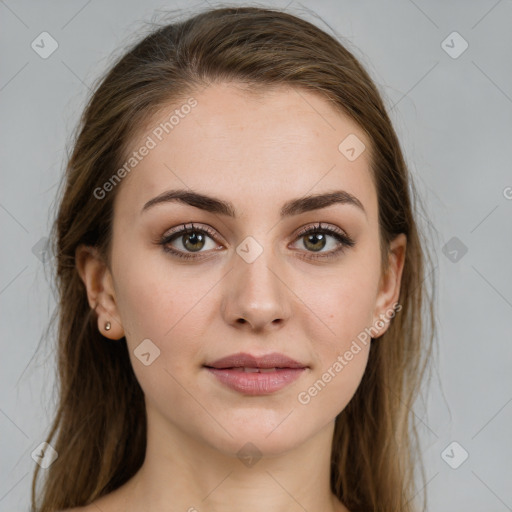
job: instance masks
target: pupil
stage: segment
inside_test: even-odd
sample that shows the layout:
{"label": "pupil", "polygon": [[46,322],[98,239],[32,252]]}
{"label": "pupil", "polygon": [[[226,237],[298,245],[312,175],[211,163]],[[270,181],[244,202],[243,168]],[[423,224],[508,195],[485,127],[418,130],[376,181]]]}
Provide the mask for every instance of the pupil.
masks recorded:
{"label": "pupil", "polygon": [[313,243],[313,246],[317,246],[318,247],[313,247],[313,250],[318,250],[322,249],[325,245],[325,239],[323,234],[313,234],[307,236],[308,243],[312,240],[316,239],[320,241],[321,246],[319,248],[316,243]]}
{"label": "pupil", "polygon": [[[199,242],[203,242],[203,246],[204,244],[204,240],[200,240],[203,238],[203,235],[195,233],[191,234],[185,235],[185,242],[184,244],[187,249],[194,251],[201,250],[202,246],[198,248],[193,246]],[[193,247],[189,247],[189,241],[192,246]]]}

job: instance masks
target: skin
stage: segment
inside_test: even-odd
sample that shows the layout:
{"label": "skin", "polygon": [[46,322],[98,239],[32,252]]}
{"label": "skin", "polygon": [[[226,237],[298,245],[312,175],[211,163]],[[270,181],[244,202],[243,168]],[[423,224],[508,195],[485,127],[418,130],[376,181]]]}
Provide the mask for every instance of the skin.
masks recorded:
{"label": "skin", "polygon": [[[348,511],[329,490],[329,467],[334,420],[354,395],[367,365],[369,342],[306,406],[298,401],[298,393],[308,390],[365,329],[375,324],[398,300],[406,243],[404,234],[396,238],[389,249],[389,272],[381,273],[377,197],[369,169],[369,139],[351,119],[337,113],[320,95],[281,87],[258,96],[245,92],[237,83],[212,85],[194,96],[199,104],[122,180],[115,202],[111,269],[106,266],[93,249],[81,246],[77,251],[77,267],[87,289],[89,303],[98,311],[98,329],[112,341],[126,336],[134,371],[147,399],[148,435],[146,458],[140,471],[122,487],[81,510],[111,512],[190,510],[227,511]],[[277,351],[309,366],[299,379],[272,395],[249,397],[227,388],[203,368],[204,364],[240,351],[259,355]],[[140,213],[144,204],[165,190],[187,188],[232,202],[238,214],[235,219],[177,202],[163,203]],[[296,233],[301,227],[313,227],[319,223],[344,230],[356,243],[331,259],[313,259],[317,253]],[[351,192],[363,204],[366,214],[351,204],[337,204],[280,220],[281,205],[291,199],[341,189]],[[204,247],[194,241],[201,254],[186,249],[183,236],[172,241],[173,248],[199,256],[197,260],[182,260],[167,253],[155,241],[171,229],[192,221],[198,229],[206,225],[215,230],[217,241],[206,236]],[[351,162],[337,148],[348,134],[356,134],[368,149]],[[248,235],[258,241],[264,251],[251,263],[245,262],[235,250]],[[148,337],[160,350],[160,356],[145,367],[133,352]],[[263,458],[249,468],[236,455],[248,441],[257,447]],[[330,234],[320,253],[328,253],[340,245]],[[177,107],[173,105],[147,126],[156,127]],[[139,149],[151,128],[132,145]],[[385,322],[376,339],[390,326]],[[103,327],[108,320],[112,326],[108,332]]]}

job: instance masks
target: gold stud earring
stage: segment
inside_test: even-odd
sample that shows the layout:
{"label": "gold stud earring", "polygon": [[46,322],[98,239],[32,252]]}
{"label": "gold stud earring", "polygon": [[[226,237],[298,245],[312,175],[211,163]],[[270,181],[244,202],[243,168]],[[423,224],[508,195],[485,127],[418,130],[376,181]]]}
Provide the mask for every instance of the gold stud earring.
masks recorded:
{"label": "gold stud earring", "polygon": [[111,324],[108,320],[105,324],[105,330],[108,331],[111,329]]}

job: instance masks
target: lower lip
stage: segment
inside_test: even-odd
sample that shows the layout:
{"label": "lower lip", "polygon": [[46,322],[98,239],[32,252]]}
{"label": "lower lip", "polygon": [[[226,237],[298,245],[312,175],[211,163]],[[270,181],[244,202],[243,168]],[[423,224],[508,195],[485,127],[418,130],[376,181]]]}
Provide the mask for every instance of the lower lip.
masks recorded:
{"label": "lower lip", "polygon": [[279,369],[273,372],[264,373],[254,372],[247,372],[231,369],[216,369],[207,367],[206,369],[210,372],[226,386],[234,390],[247,395],[266,395],[280,390],[300,377],[306,368],[291,369],[293,368]]}

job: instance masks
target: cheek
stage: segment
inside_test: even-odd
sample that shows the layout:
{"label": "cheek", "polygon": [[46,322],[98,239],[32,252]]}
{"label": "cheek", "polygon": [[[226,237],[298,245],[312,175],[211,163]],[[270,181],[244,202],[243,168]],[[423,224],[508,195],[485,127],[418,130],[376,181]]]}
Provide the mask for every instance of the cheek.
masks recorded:
{"label": "cheek", "polygon": [[314,369],[296,399],[306,416],[321,418],[326,421],[335,417],[345,408],[357,390],[366,368],[371,341],[371,337],[367,330],[371,325],[380,271],[378,256],[371,258],[355,258],[340,269],[335,275],[325,279],[322,286],[311,286],[312,283],[303,283],[299,293],[308,307],[304,309],[301,328],[312,342]]}
{"label": "cheek", "polygon": [[[172,268],[160,248],[147,249],[139,238],[130,243],[127,239],[114,240],[114,262],[116,281],[116,299],[127,340],[132,346],[147,338],[154,339],[157,344],[172,333],[175,325],[179,325],[180,319],[207,290],[203,280],[197,280],[186,285],[187,278],[181,268]],[[206,288],[203,292],[200,287]]]}
{"label": "cheek", "polygon": [[[153,257],[157,251],[123,253],[123,248],[119,245],[118,254],[129,254],[129,256],[118,259],[116,269],[116,299],[123,326],[133,368],[142,387],[159,386],[156,372],[146,370],[158,368],[160,377],[167,381],[167,376],[161,374],[164,369],[182,379],[186,361],[193,365],[198,358],[204,339],[205,326],[211,325],[212,305],[212,287],[214,283],[205,276],[197,276],[197,270],[189,268],[171,267],[164,256]],[[159,355],[149,367],[143,366],[137,356],[141,346],[147,346]]]}
{"label": "cheek", "polygon": [[302,329],[309,335],[310,339],[315,341],[314,346],[324,358],[323,363],[326,363],[325,357],[332,359],[335,354],[345,350],[350,344],[365,328],[370,327],[376,300],[379,275],[378,262],[376,257],[373,262],[362,259],[355,259],[345,266],[341,266],[337,272],[314,280],[298,280],[293,289],[304,304],[303,313],[297,319],[301,324]]}
{"label": "cheek", "polygon": [[336,418],[346,407],[353,397],[360,383],[366,368],[370,345],[356,342],[348,347],[341,355],[330,361],[318,372],[311,376],[310,380],[299,392],[297,396],[297,406],[305,422],[310,423],[310,428],[314,428],[318,422],[324,424]]}

